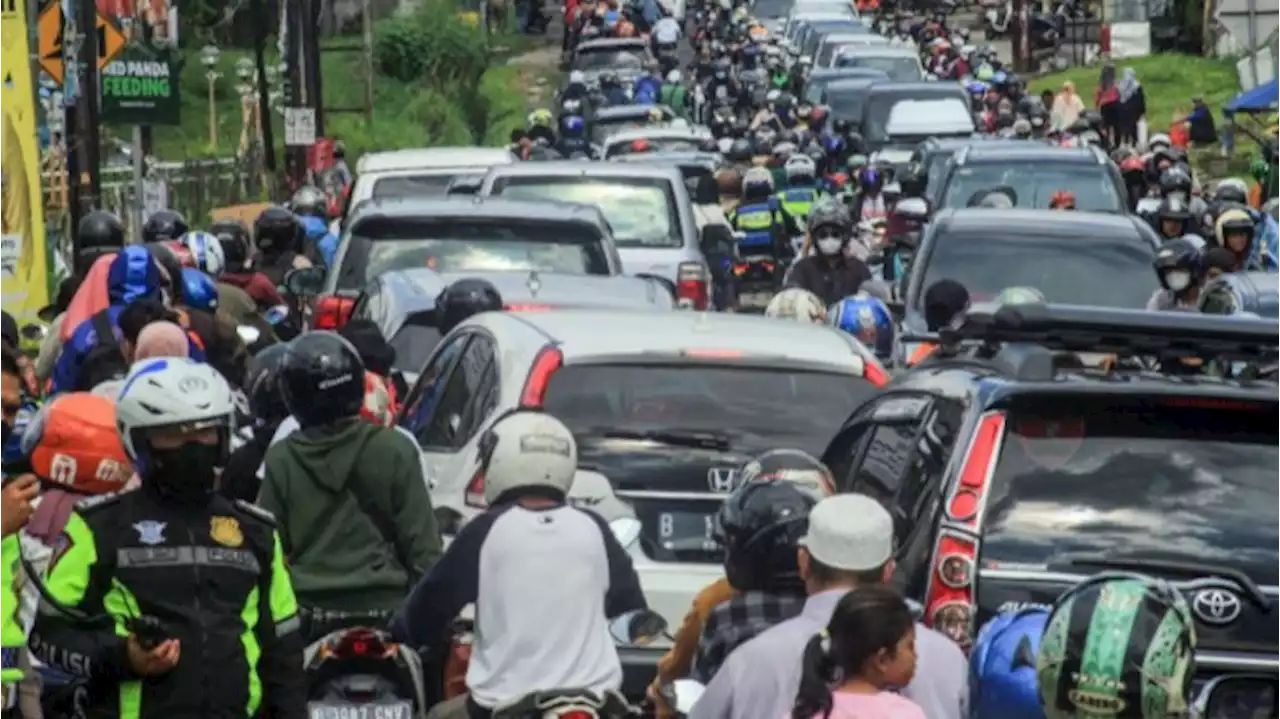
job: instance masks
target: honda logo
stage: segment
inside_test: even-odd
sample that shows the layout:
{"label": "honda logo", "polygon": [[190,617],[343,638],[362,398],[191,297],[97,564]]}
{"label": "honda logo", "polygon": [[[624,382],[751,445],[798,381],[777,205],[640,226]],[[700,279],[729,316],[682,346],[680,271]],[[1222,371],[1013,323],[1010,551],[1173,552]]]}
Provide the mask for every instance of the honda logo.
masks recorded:
{"label": "honda logo", "polygon": [[724,494],[730,493],[737,487],[738,471],[734,468],[713,468],[708,471],[708,483],[709,489],[713,492]]}
{"label": "honda logo", "polygon": [[1208,624],[1219,626],[1229,624],[1237,619],[1242,611],[1242,603],[1240,598],[1234,593],[1224,589],[1213,588],[1199,591],[1194,596],[1192,602],[1192,609],[1195,615],[1202,621]]}

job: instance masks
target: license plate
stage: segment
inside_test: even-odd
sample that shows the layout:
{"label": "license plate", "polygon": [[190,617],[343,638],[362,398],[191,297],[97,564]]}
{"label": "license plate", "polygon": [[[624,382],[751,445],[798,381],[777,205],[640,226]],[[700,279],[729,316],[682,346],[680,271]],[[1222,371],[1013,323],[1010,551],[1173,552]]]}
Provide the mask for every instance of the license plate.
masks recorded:
{"label": "license plate", "polygon": [[739,305],[744,308],[767,308],[775,293],[769,292],[753,292],[751,293],[743,293],[739,295]]}
{"label": "license plate", "polygon": [[716,540],[715,523],[714,515],[694,512],[663,512],[658,515],[658,525],[657,529],[658,543],[665,549],[672,551],[715,551],[719,549],[719,544]]}
{"label": "license plate", "polygon": [[413,707],[411,702],[404,701],[377,703],[363,703],[311,702],[308,706],[310,719],[413,719]]}

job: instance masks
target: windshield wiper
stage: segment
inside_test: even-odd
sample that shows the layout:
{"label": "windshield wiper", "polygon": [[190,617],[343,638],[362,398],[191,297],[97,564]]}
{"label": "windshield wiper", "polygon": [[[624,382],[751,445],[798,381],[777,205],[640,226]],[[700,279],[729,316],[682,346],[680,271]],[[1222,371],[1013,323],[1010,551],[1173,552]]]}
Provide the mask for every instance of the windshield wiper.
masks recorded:
{"label": "windshield wiper", "polygon": [[1244,572],[1239,569],[1201,563],[1174,560],[1119,556],[1102,554],[1066,554],[1050,562],[1048,567],[1100,567],[1108,569],[1130,570],[1138,572],[1159,571],[1193,577],[1213,577],[1230,580],[1240,587],[1255,606],[1265,612],[1270,610],[1270,600],[1257,584]]}
{"label": "windshield wiper", "polygon": [[591,433],[603,437],[613,439],[629,439],[650,441],[672,446],[710,449],[720,451],[727,451],[732,446],[732,438],[726,433],[704,430],[631,430],[610,428]]}

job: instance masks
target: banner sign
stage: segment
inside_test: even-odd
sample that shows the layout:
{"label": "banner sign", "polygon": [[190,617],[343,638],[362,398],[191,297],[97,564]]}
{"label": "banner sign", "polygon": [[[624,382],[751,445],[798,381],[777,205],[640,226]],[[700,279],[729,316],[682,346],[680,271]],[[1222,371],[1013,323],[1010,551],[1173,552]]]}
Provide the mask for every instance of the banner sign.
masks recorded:
{"label": "banner sign", "polygon": [[127,124],[150,125],[176,125],[180,123],[179,66],[172,58],[172,51],[165,49],[157,51],[140,44],[131,44],[101,71],[101,114],[106,121]]}

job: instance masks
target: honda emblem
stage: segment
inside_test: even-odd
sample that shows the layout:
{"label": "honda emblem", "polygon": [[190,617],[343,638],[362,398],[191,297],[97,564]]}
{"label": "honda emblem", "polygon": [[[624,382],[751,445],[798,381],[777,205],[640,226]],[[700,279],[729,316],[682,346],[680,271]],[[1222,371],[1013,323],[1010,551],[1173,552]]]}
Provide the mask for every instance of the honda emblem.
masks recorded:
{"label": "honda emblem", "polygon": [[734,468],[713,468],[708,471],[708,483],[709,489],[713,492],[724,494],[731,493],[736,487],[738,476],[738,471]]}

